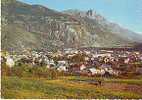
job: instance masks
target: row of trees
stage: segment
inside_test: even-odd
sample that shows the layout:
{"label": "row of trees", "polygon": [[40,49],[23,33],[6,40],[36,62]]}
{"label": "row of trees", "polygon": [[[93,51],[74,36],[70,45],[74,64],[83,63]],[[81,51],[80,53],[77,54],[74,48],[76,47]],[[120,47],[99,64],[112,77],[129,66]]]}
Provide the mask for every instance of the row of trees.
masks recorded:
{"label": "row of trees", "polygon": [[56,79],[60,76],[64,76],[65,74],[64,72],[60,72],[55,69],[49,69],[45,67],[31,67],[30,65],[26,65],[24,64],[20,66],[17,66],[10,68],[7,66],[5,65],[7,64],[2,64],[2,69],[1,67],[2,71],[1,69],[2,76],[12,76],[23,77],[27,77],[40,78],[55,79]]}

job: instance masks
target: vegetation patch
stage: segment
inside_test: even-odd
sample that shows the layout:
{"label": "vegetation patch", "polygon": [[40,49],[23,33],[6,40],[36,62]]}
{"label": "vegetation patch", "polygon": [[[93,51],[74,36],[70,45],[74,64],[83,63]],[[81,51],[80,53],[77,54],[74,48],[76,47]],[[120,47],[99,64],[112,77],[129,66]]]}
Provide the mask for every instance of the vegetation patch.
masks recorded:
{"label": "vegetation patch", "polygon": [[[40,79],[37,79],[37,80],[33,78],[33,79],[26,78],[10,77],[2,77],[2,98],[22,98],[28,98],[28,99],[32,98],[36,99],[37,98],[45,98],[52,99],[50,98],[59,99],[84,99],[91,98],[89,99],[96,98],[142,98],[142,96],[138,94],[131,92],[125,91],[121,92],[117,91],[114,91],[110,89],[106,89],[101,87],[99,87],[92,85],[84,83],[69,82],[68,78],[64,78],[52,80],[48,80],[44,78]],[[70,76],[69,79],[71,78]],[[63,80],[64,79],[66,80]]]}

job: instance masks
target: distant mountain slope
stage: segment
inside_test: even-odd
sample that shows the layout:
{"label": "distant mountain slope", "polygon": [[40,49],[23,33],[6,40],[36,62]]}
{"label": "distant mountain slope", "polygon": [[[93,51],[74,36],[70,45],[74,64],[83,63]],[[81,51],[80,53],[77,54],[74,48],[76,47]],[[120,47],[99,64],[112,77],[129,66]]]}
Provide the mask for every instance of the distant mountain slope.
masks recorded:
{"label": "distant mountain slope", "polygon": [[71,10],[67,10],[63,12],[65,13],[76,17],[79,17],[91,20],[90,22],[96,22],[92,25],[94,26],[95,25],[99,27],[99,29],[105,32],[109,31],[107,32],[112,33],[121,37],[121,38],[125,38],[127,40],[138,42],[142,41],[142,39],[141,35],[138,34],[131,31],[127,29],[123,28],[120,26],[118,24],[107,21],[105,18],[96,12],[92,10],[87,10],[92,12],[91,13],[89,16],[88,12],[76,10],[69,9]]}
{"label": "distant mountain slope", "polygon": [[2,0],[2,50],[7,50],[12,51],[10,50],[18,51],[29,48],[32,49],[42,49],[55,50],[59,48],[76,47],[111,47],[128,46],[132,46],[138,43],[142,43],[142,36],[137,35],[137,34],[126,29],[124,29],[117,25],[118,24],[109,23],[106,19],[99,15],[93,12],[82,12],[78,11],[76,12],[72,10],[73,11],[58,12],[54,10],[38,5],[31,5],[23,3],[18,1],[12,0]]}

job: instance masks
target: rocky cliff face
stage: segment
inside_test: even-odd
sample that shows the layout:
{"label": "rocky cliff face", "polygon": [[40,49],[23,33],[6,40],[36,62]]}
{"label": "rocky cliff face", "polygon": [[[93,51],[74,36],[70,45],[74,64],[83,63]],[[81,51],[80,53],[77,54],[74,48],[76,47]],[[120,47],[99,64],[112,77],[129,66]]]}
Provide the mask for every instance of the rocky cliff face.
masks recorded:
{"label": "rocky cliff face", "polygon": [[60,48],[77,47],[110,47],[127,46],[131,46],[135,44],[136,43],[141,42],[142,39],[135,33],[120,27],[116,24],[110,23],[104,18],[95,12],[95,14],[92,10],[86,11],[88,12],[70,10],[68,11],[62,12],[58,12],[42,6],[38,5],[31,5],[23,3],[18,1],[12,0],[7,0],[8,2],[4,0],[2,0],[2,50],[7,50],[12,51],[10,50],[19,51],[27,48],[34,49],[46,49],[51,50]]}

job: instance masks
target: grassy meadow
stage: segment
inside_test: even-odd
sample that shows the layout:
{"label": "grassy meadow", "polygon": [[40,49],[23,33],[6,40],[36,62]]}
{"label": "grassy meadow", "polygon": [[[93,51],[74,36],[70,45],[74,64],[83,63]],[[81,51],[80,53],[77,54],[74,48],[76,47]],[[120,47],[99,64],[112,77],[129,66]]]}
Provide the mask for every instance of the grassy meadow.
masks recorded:
{"label": "grassy meadow", "polygon": [[[59,99],[70,99],[74,98],[75,99],[85,99],[98,98],[102,99],[109,98],[136,98],[134,99],[142,98],[142,92],[140,91],[135,92],[134,90],[129,90],[130,88],[134,86],[140,89],[141,87],[142,89],[142,79],[139,80],[135,79],[125,79],[127,80],[121,79],[117,79],[119,80],[113,79],[104,79],[103,85],[101,86],[97,86],[92,84],[74,81],[75,80],[81,79],[85,80],[94,79],[94,78],[85,77],[73,76],[69,76],[59,77],[58,79],[54,79],[50,80],[45,78],[35,78],[29,77],[31,78],[25,77],[27,78],[21,78],[13,76],[4,76],[6,77],[2,77],[2,98],[9,98],[13,99],[15,98],[19,99],[28,98],[28,99],[32,98],[36,99],[37,98]],[[129,89],[125,88],[128,86]]]}

